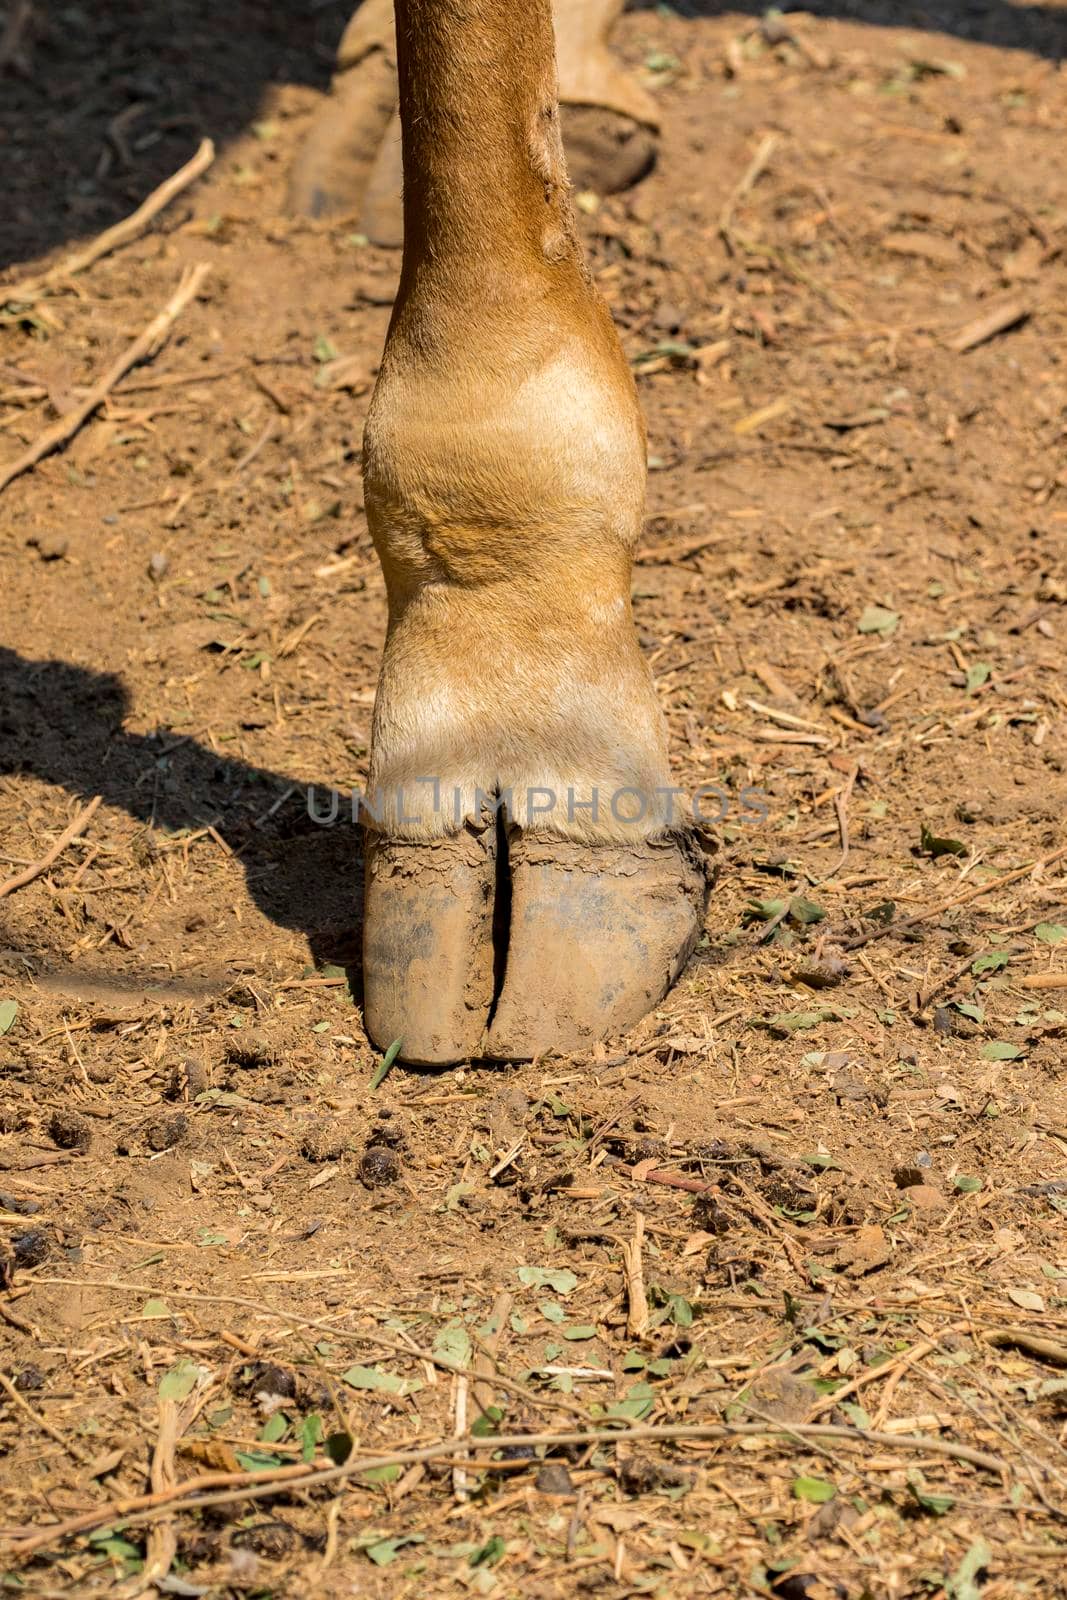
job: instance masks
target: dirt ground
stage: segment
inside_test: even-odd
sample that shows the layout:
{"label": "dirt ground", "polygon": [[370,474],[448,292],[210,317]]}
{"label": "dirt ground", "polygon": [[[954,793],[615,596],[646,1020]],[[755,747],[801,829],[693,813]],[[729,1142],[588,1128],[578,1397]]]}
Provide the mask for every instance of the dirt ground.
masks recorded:
{"label": "dirt ground", "polygon": [[134,243],[0,312],[0,470],[66,412],[167,303],[188,264],[211,269],[162,351],[122,380],[70,445],[15,480],[0,497],[0,878],[40,860],[96,796],[101,803],[42,874],[0,899],[1,1569],[12,1593],[212,1595],[773,1595],[785,1600],[1064,1595],[1067,1503],[1067,866],[1063,638],[1067,623],[1066,7],[983,3],[915,8],[849,3],[792,16],[640,9],[623,18],[618,46],[663,106],[658,168],[627,197],[578,196],[587,248],[634,365],[649,425],[649,518],[634,582],[635,612],[669,719],[679,784],[722,786],[721,869],[701,947],[675,992],[634,1034],[587,1057],[382,1077],[358,1010],[359,830],[311,820],[305,787],[362,785],[385,603],[361,508],[359,441],[397,264],[346,225],[299,225],[280,217],[287,166],[324,84],[345,8],[192,5],[35,13],[0,92],[8,290],[126,213],[212,134],[216,163]]}

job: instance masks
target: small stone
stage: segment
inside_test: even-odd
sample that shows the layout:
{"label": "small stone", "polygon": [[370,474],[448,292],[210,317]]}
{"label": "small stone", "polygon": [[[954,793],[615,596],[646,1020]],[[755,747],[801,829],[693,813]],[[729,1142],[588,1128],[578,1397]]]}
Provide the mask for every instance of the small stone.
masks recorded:
{"label": "small stone", "polygon": [[161,1152],[173,1148],[183,1141],[188,1131],[188,1119],[182,1112],[172,1116],[159,1118],[149,1123],[145,1132],[146,1141],[152,1151]]}
{"label": "small stone", "polygon": [[41,1230],[35,1229],[15,1237],[10,1241],[16,1267],[30,1268],[42,1265],[49,1255],[50,1244],[47,1235]]}
{"label": "small stone", "polygon": [[901,1193],[915,1211],[930,1214],[941,1212],[947,1209],[948,1202],[940,1190],[930,1184],[916,1184],[905,1187]]}
{"label": "small stone", "polygon": [[169,570],[169,558],[163,552],[155,552],[150,558],[148,566],[149,575],[154,581],[159,583]]}
{"label": "small stone", "polygon": [[255,1070],[274,1065],[279,1061],[279,1054],[271,1040],[261,1031],[239,1031],[228,1044],[226,1053],[229,1060],[238,1066],[247,1070]]}
{"label": "small stone", "polygon": [[344,1135],[336,1126],[323,1122],[309,1125],[302,1131],[300,1147],[301,1153],[308,1161],[319,1164],[339,1159],[343,1155],[348,1143]]}
{"label": "small stone", "polygon": [[21,1392],[40,1390],[45,1386],[45,1376],[41,1369],[32,1363],[28,1363],[15,1373],[12,1381],[15,1389]]}
{"label": "small stone", "polygon": [[394,1115],[391,1109],[384,1108],[378,1112],[378,1125],[372,1136],[371,1143],[376,1146],[387,1146],[395,1149],[403,1145],[406,1137],[404,1126]]}
{"label": "small stone", "polygon": [[277,1561],[290,1554],[299,1543],[299,1536],[290,1525],[280,1520],[260,1522],[250,1527],[236,1529],[231,1536],[231,1548],[236,1551],[251,1551],[267,1559]]}
{"label": "small stone", "polygon": [[691,1488],[694,1482],[694,1474],[667,1461],[657,1460],[651,1457],[629,1456],[618,1459],[618,1481],[625,1493],[636,1496],[651,1493],[668,1488]]}
{"label": "small stone", "polygon": [[664,299],[659,302],[653,314],[653,323],[658,330],[666,332],[677,332],[682,326],[684,322],[684,313],[678,305],[668,299]]}
{"label": "small stone", "polygon": [[636,1141],[631,1150],[632,1160],[634,1165],[649,1161],[655,1161],[665,1163],[669,1155],[669,1147],[664,1140],[653,1138],[643,1138]]}
{"label": "small stone", "polygon": [[787,1372],[772,1370],[757,1377],[748,1388],[747,1397],[755,1409],[776,1421],[797,1422],[805,1420],[818,1396],[812,1385]]}
{"label": "small stone", "polygon": [[247,1366],[238,1370],[232,1381],[233,1387],[239,1391],[286,1399],[295,1398],[297,1391],[296,1379],[293,1373],[286,1368],[271,1362],[253,1361]]}
{"label": "small stone", "polygon": [[555,1461],[545,1461],[538,1470],[535,1480],[535,1489],[540,1493],[552,1496],[567,1496],[574,1494],[574,1487],[568,1469],[563,1463]]}
{"label": "small stone", "polygon": [[91,1130],[88,1121],[76,1113],[65,1109],[58,1109],[53,1114],[49,1123],[49,1133],[53,1141],[59,1148],[76,1150],[83,1153],[88,1150],[91,1142]]}
{"label": "small stone", "polygon": [[733,1219],[729,1211],[713,1194],[697,1195],[693,1203],[692,1214],[693,1225],[698,1229],[714,1236],[721,1237],[730,1232],[733,1225]]}
{"label": "small stone", "polygon": [[833,1260],[833,1265],[853,1276],[861,1276],[873,1271],[890,1260],[892,1253],[891,1245],[883,1229],[876,1224],[865,1224],[860,1226],[845,1239]]}
{"label": "small stone", "polygon": [[185,1058],[170,1068],[164,1093],[167,1100],[193,1100],[208,1088],[208,1072],[203,1063],[193,1058]]}
{"label": "small stone", "polygon": [[41,560],[47,562],[60,560],[67,555],[69,548],[69,540],[63,535],[45,533],[33,537],[29,542],[36,547]]}
{"label": "small stone", "polygon": [[400,1175],[401,1168],[399,1159],[394,1150],[384,1145],[371,1145],[365,1151],[360,1161],[359,1174],[362,1181],[368,1187],[385,1186],[396,1182]]}

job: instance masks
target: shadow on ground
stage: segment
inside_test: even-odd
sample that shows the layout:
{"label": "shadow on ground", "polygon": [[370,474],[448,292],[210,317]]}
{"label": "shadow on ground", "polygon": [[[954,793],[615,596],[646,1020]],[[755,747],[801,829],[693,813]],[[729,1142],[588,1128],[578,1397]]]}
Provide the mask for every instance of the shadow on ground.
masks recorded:
{"label": "shadow on ground", "polygon": [[[0,68],[0,148],[4,172],[4,223],[0,247],[0,269],[32,259],[74,238],[96,233],[127,213],[189,156],[206,134],[222,147],[260,117],[270,85],[294,84],[326,90],[336,47],[352,0],[231,0],[144,0],[138,4],[61,3],[50,9],[39,0],[16,61]],[[1067,54],[1067,10],[1002,0],[949,0],[920,7],[895,0],[804,0],[804,11],[872,25],[923,29],[1058,60]],[[761,0],[739,0],[729,7],[710,0],[675,0],[674,10],[689,18],[733,12],[760,16],[766,8]]]}
{"label": "shadow on ground", "polygon": [[[165,832],[215,826],[238,856],[253,901],[272,923],[302,934],[316,963],[341,961],[355,973],[362,916],[362,829],[351,824],[350,808],[340,807],[335,825],[325,827],[311,819],[305,787],[287,777],[224,755],[169,732],[134,734],[122,726],[129,709],[129,696],[119,677],[54,660],[30,660],[0,646],[0,776],[33,775],[85,801],[99,794],[107,805],[125,810],[161,839]],[[316,793],[322,815],[329,815],[329,793],[324,785]]]}

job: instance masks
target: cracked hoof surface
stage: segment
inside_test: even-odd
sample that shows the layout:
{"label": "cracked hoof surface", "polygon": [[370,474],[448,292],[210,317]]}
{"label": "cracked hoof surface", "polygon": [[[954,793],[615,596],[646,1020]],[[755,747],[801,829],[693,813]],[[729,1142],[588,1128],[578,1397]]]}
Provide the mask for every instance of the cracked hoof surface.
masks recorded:
{"label": "cracked hoof surface", "polygon": [[625,846],[582,844],[514,833],[504,851],[499,836],[489,830],[421,843],[373,842],[369,848],[364,955],[365,1020],[369,1036],[380,1049],[400,1037],[402,1061],[441,1065],[479,1055],[519,1061],[550,1051],[568,1053],[630,1028],[663,997],[685,965],[701,930],[708,890],[707,871],[697,846],[677,837]]}
{"label": "cracked hoof surface", "polygon": [[494,990],[492,931],[496,872],[494,833],[490,830],[415,843],[373,839],[368,843],[364,919],[364,1020],[369,1037],[381,1049],[402,1038],[401,1059],[414,1064],[445,1065],[478,1054]]}
{"label": "cracked hoof surface", "polygon": [[524,837],[513,842],[510,853],[511,911],[505,975],[485,1047],[491,1058],[520,1061],[548,1051],[571,1052],[632,1026],[661,999],[683,969],[701,930],[707,892],[702,861],[675,838],[628,847],[583,845]]}

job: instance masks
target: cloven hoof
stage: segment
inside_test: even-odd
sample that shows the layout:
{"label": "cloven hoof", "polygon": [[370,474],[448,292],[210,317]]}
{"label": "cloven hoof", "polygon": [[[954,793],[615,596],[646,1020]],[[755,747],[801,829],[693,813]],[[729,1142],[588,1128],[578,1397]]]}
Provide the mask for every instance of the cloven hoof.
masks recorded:
{"label": "cloven hoof", "polygon": [[709,890],[709,872],[695,839],[675,836],[626,846],[585,844],[487,827],[428,842],[401,842],[372,837],[368,847],[364,948],[365,1025],[373,1044],[383,1049],[400,1037],[400,1059],[413,1064],[444,1065],[475,1057],[521,1062],[550,1051],[569,1054],[631,1027],[662,998],[683,969],[700,933]]}

